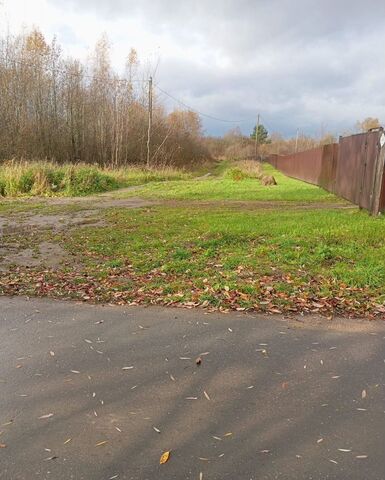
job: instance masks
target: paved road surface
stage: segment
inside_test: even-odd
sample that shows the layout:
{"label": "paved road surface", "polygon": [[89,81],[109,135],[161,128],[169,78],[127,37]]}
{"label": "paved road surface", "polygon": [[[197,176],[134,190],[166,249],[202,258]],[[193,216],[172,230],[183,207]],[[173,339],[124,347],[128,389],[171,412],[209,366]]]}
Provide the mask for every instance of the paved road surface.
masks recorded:
{"label": "paved road surface", "polygon": [[[89,306],[65,302],[2,298],[0,304],[0,443],[7,446],[0,448],[0,480],[69,479],[106,480],[110,479],[155,480],[225,480],[320,479],[385,480],[385,329],[382,323],[322,321],[289,322],[278,319],[241,315],[208,315],[201,311]],[[170,449],[171,456],[167,465],[159,465],[160,455]],[[202,364],[197,366],[194,359],[202,357]]]}

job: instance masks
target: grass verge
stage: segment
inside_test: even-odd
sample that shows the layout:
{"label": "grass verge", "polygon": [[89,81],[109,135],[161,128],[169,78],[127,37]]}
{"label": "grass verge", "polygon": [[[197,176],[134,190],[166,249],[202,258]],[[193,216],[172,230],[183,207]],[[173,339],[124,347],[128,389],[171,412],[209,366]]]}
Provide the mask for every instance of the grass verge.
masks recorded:
{"label": "grass verge", "polygon": [[274,313],[305,312],[352,315],[383,316],[385,312],[385,261],[385,219],[373,218],[357,210],[276,210],[236,211],[225,208],[206,208],[198,206],[168,208],[164,206],[133,210],[115,208],[105,212],[106,226],[75,229],[69,233],[56,234],[54,238],[75,257],[81,258],[81,262],[56,269],[14,269],[1,277],[0,292],[7,294],[21,293],[118,303],[147,303],[169,305],[201,306],[221,310],[251,310]]}

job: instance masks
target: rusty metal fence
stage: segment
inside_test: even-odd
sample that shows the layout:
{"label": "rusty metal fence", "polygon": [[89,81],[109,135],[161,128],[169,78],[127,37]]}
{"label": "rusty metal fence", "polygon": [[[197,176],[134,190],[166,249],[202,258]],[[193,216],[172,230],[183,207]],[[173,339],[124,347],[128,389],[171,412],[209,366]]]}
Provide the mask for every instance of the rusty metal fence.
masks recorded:
{"label": "rusty metal fence", "polygon": [[269,162],[276,168],[288,176],[317,185],[368,210],[373,214],[385,211],[385,176],[384,172],[385,154],[385,135],[383,129],[378,129],[374,131],[340,138],[338,144],[330,144],[306,151],[284,156],[276,155],[270,155]]}

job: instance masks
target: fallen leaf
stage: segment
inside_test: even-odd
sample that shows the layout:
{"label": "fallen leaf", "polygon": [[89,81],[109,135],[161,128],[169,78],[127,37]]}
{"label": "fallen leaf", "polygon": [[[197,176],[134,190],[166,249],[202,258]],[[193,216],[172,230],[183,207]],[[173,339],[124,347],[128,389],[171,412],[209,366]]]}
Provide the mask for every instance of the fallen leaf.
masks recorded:
{"label": "fallen leaf", "polygon": [[50,356],[54,357],[55,355],[56,354],[52,351],[49,352]]}
{"label": "fallen leaf", "polygon": [[71,370],[70,369],[71,373],[78,374],[81,372],[76,370],[75,370]]}
{"label": "fallen leaf", "polygon": [[224,437],[227,437],[233,435],[233,433],[231,432],[229,432],[225,434]]}
{"label": "fallen leaf", "polygon": [[322,438],[318,439],[317,442],[318,444],[322,443],[324,439]]}
{"label": "fallen leaf", "polygon": [[52,413],[48,413],[50,414],[46,414],[39,417],[39,419],[46,419],[51,418],[54,414]]}
{"label": "fallen leaf", "polygon": [[366,390],[363,390],[361,395],[363,400],[364,399],[367,397],[367,393]]}
{"label": "fallen leaf", "polygon": [[157,427],[153,426],[154,431],[158,432],[156,433],[161,433],[161,432]]}
{"label": "fallen leaf", "polygon": [[166,463],[166,461],[167,463],[170,457],[170,453],[172,452],[169,451],[164,452],[161,456],[159,462],[161,465]]}

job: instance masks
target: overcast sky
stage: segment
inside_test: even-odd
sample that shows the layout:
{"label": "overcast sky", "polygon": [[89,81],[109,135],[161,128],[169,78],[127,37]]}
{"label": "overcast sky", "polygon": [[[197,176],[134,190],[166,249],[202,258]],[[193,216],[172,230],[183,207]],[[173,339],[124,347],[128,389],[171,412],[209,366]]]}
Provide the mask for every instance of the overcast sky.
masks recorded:
{"label": "overcast sky", "polygon": [[[104,31],[112,42],[112,60],[117,70],[121,69],[130,48],[134,46],[143,62],[149,61],[154,66],[159,62],[156,80],[160,87],[200,111],[226,120],[245,120],[238,124],[244,133],[250,133],[258,111],[269,131],[278,131],[286,135],[294,135],[297,128],[307,133],[318,134],[321,130],[342,133],[367,116],[374,116],[385,122],[385,0],[267,0],[0,0],[1,27],[7,26],[15,33],[22,27],[38,26],[49,40],[56,35],[65,52],[84,60]],[[221,134],[238,123],[220,122],[202,118],[207,134]],[[166,105],[171,109],[176,103],[168,98]]]}

